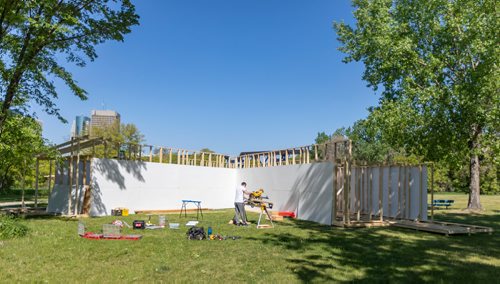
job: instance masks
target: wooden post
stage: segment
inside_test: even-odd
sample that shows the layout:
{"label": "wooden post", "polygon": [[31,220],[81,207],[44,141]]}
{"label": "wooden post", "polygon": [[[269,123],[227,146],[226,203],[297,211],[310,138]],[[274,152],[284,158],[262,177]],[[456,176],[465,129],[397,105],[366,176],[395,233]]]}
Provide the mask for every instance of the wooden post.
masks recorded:
{"label": "wooden post", "polygon": [[347,224],[348,216],[348,208],[347,210],[348,204],[348,192],[347,188],[348,184],[347,179],[347,162],[344,163],[343,172],[343,198],[344,207],[343,210],[343,223],[344,225]]}
{"label": "wooden post", "polygon": [[419,220],[422,220],[423,216],[423,208],[422,204],[423,198],[423,180],[422,165],[419,165],[419,216]]}
{"label": "wooden post", "polygon": [[346,202],[346,208],[345,208],[347,219],[347,224],[349,225],[351,224],[350,215],[350,203],[351,205],[350,198],[350,193],[351,189],[350,185],[351,177],[351,166],[350,162],[346,162],[346,171],[347,187],[343,190],[345,190],[347,195]]}
{"label": "wooden post", "polygon": [[35,185],[35,208],[39,207],[38,206],[38,200],[39,182],[39,158],[36,158],[36,168]]}
{"label": "wooden post", "polygon": [[333,182],[333,191],[332,206],[331,225],[333,225],[336,220],[337,206],[337,167],[335,163],[333,166],[333,174],[332,178]]}
{"label": "wooden post", "polygon": [[369,179],[369,168],[367,165],[365,168],[365,180],[364,184],[366,185],[365,190],[365,207],[364,205],[365,211],[368,211],[369,203],[369,197],[370,199],[369,192],[370,188]]}
{"label": "wooden post", "polygon": [[52,167],[53,161],[51,160],[49,160],[49,178],[48,185],[49,197],[50,195],[50,194],[52,190]]}
{"label": "wooden post", "polygon": [[255,155],[252,155],[252,167],[256,168],[254,167],[256,167],[255,160]]}
{"label": "wooden post", "polygon": [[356,216],[357,221],[360,221],[361,207],[361,178],[360,167],[356,167],[355,170],[356,185],[355,194],[356,214],[357,218]]}
{"label": "wooden post", "polygon": [[434,208],[433,204],[434,198],[434,164],[431,164],[431,204],[431,221],[435,220],[434,219]]}
{"label": "wooden post", "polygon": [[299,160],[299,164],[303,164],[303,161],[302,148],[299,148],[299,156],[300,156]]}
{"label": "wooden post", "polygon": [[83,163],[82,168],[83,169],[82,174],[82,185],[84,188],[87,184],[87,178],[88,174],[87,169],[87,161],[88,157],[86,158],[84,158],[82,162]]}
{"label": "wooden post", "polygon": [[282,152],[280,149],[278,156],[279,154],[279,164],[281,167],[282,163]]}
{"label": "wooden post", "polygon": [[[334,142],[333,145],[334,148],[333,153],[333,161],[336,162],[337,160],[337,142]],[[325,153],[324,154],[326,158],[326,148],[325,150]]]}
{"label": "wooden post", "polygon": [[306,162],[308,165],[311,161],[310,160],[311,156],[310,158],[311,155],[309,153],[309,146],[307,146],[306,149]]}
{"label": "wooden post", "polygon": [[401,192],[401,166],[399,166],[398,169],[398,207],[397,216],[395,216],[399,219],[401,219],[401,205],[402,201]]}
{"label": "wooden post", "polygon": [[295,157],[296,156],[295,153],[295,148],[293,148],[292,151],[292,164],[296,164]]}
{"label": "wooden post", "polygon": [[392,218],[392,166],[390,165],[389,164],[388,182],[388,217],[391,218]]}
{"label": "wooden post", "polygon": [[170,148],[169,151],[169,164],[172,164],[172,148]]}
{"label": "wooden post", "polygon": [[314,145],[315,160],[316,161],[318,161],[318,153],[317,144]]}
{"label": "wooden post", "polygon": [[409,171],[408,186],[408,196],[409,194],[408,203],[409,214],[408,218],[412,219],[411,215],[412,203],[411,197],[412,175],[412,167],[409,167]]}
{"label": "wooden post", "polygon": [[408,193],[407,186],[407,167],[408,166],[404,165],[404,169],[403,188],[403,200],[404,198],[403,205],[403,209],[404,211],[403,218],[407,219],[408,217],[408,211],[407,204],[408,206],[407,199],[407,191]]}
{"label": "wooden post", "polygon": [[160,147],[159,159],[159,163],[162,163],[163,159],[163,147]]}
{"label": "wooden post", "polygon": [[72,180],[73,172],[73,137],[71,140],[71,148],[70,155],[68,172],[69,176],[68,175],[69,181],[68,200],[67,216],[71,214],[72,202],[72,194],[73,178]]}
{"label": "wooden post", "polygon": [[379,214],[380,220],[382,223],[383,219],[383,189],[382,191],[383,183],[383,167],[381,164],[379,167],[379,197]]}
{"label": "wooden post", "polygon": [[208,163],[209,167],[212,167],[212,153],[209,153],[209,158]]}
{"label": "wooden post", "polygon": [[369,176],[369,214],[369,221],[372,221],[373,199],[373,167],[370,167]]}
{"label": "wooden post", "polygon": [[77,153],[76,171],[75,194],[75,200],[74,215],[77,215],[79,211],[78,212],[79,198],[79,191],[80,183],[79,178],[80,154],[80,143],[78,140]]}

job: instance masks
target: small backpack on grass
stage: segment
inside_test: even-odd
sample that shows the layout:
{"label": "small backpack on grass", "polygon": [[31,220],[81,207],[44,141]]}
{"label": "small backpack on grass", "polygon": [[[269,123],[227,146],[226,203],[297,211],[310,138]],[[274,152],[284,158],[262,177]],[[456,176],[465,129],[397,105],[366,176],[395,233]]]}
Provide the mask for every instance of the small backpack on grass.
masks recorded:
{"label": "small backpack on grass", "polygon": [[206,234],[203,227],[191,227],[187,232],[186,234],[188,239],[191,240],[201,240],[206,239]]}

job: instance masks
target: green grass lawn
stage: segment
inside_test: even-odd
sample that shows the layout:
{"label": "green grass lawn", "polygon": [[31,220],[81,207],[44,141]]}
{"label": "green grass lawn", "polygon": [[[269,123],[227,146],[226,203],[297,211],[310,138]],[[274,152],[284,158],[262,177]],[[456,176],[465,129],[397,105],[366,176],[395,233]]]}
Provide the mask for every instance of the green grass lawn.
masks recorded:
{"label": "green grass lawn", "polygon": [[[0,241],[0,282],[131,282],[258,282],[344,282],[348,281],[381,282],[494,283],[500,280],[500,196],[481,196],[485,211],[480,214],[466,214],[461,209],[465,207],[467,195],[459,194],[434,197],[456,200],[452,209],[435,210],[435,219],[491,226],[496,230],[492,235],[482,234],[467,236],[446,236],[397,228],[340,229],[297,220],[288,220],[278,223],[274,229],[257,229],[253,227],[237,227],[226,224],[232,216],[231,210],[205,214],[202,227],[212,226],[214,233],[242,236],[239,240],[211,241],[190,241],[186,239],[186,227],[182,225],[180,230],[140,231],[145,237],[139,241],[121,241],[89,240],[81,238],[77,235],[78,220],[59,218],[37,218],[22,220],[31,230],[29,236],[18,239]],[[104,223],[109,223],[117,217],[82,219],[90,231],[98,232]],[[180,218],[175,214],[166,216],[169,221],[185,223],[190,218]],[[146,219],[146,216],[119,217],[130,223],[135,219]],[[124,233],[138,233],[130,229],[124,229]],[[251,219],[256,220],[259,216],[251,212]]]}

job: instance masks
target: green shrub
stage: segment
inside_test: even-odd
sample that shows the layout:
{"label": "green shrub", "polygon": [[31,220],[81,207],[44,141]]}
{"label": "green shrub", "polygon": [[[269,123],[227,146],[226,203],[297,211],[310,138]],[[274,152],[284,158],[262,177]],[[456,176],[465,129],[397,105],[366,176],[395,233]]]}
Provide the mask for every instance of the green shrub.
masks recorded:
{"label": "green shrub", "polygon": [[0,239],[9,239],[18,237],[22,237],[26,235],[27,235],[29,229],[16,218],[7,216],[0,216]]}

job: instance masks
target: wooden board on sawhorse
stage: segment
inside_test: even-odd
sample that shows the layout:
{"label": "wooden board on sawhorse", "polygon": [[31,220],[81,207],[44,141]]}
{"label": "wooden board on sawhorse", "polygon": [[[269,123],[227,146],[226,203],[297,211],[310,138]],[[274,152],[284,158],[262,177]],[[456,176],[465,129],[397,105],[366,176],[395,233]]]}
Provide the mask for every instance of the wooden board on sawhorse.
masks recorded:
{"label": "wooden board on sawhorse", "polygon": [[[274,228],[274,226],[271,215],[270,214],[268,211],[266,206],[261,206],[261,211],[259,217],[258,224],[257,222],[257,227],[258,229],[263,228]],[[271,225],[267,224],[262,224],[261,226],[261,220],[264,213],[265,211],[265,213],[269,219],[269,220],[271,223]]]}

